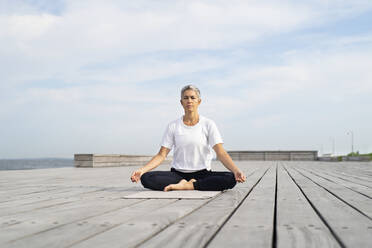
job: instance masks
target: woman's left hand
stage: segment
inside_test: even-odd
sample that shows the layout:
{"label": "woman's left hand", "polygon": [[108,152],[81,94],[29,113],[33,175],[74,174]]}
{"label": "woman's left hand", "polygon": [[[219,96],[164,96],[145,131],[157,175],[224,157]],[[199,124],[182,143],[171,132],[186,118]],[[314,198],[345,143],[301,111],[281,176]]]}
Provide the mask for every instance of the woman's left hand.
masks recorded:
{"label": "woman's left hand", "polygon": [[246,178],[246,177],[242,171],[238,170],[239,171],[234,172],[234,174],[236,181],[241,183],[245,182]]}

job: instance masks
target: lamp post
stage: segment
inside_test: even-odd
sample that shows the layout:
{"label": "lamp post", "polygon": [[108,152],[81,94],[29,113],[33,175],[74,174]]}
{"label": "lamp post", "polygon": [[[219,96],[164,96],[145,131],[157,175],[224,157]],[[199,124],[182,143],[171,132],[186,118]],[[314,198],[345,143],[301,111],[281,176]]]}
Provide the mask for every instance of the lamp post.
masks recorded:
{"label": "lamp post", "polygon": [[351,148],[352,156],[354,153],[354,144],[353,146],[354,141],[352,140],[354,140],[353,135],[353,131],[346,132],[348,133],[346,134],[351,135]]}
{"label": "lamp post", "polygon": [[336,155],[335,154],[335,138],[334,137],[330,137],[330,139],[332,142],[332,156]]}

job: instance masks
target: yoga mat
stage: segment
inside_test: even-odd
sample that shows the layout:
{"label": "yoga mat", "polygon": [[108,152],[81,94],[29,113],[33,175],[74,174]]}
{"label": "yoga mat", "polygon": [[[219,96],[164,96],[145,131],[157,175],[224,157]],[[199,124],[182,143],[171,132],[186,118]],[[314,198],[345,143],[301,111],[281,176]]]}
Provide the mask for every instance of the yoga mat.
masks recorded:
{"label": "yoga mat", "polygon": [[160,191],[152,191],[148,190],[150,191],[144,191],[125,196],[122,198],[129,199],[206,199],[214,197],[220,194],[222,192],[220,191],[208,191],[186,190],[179,190],[166,192]]}

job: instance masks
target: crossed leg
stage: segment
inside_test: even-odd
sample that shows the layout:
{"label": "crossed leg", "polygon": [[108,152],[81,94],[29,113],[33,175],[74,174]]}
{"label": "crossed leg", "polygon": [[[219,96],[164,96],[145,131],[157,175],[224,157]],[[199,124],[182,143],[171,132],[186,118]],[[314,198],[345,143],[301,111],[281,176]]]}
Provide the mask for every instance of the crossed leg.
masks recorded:
{"label": "crossed leg", "polygon": [[144,187],[149,189],[156,190],[164,191],[179,190],[190,190],[213,191],[219,191],[232,188],[236,185],[236,181],[233,173],[229,172],[213,172],[207,171],[191,173],[185,173],[170,171],[152,171],[146,173],[142,175],[141,180]]}
{"label": "crossed leg", "polygon": [[195,179],[191,179],[188,181],[184,179],[182,179],[179,183],[175,184],[171,184],[165,187],[164,190],[164,191],[179,190],[194,190],[194,185],[192,184],[196,181]]}

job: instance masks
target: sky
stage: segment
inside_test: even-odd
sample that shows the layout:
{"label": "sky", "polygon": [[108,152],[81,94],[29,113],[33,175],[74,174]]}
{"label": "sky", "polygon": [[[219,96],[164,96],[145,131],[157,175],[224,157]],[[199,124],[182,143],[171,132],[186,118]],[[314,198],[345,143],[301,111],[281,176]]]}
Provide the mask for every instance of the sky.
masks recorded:
{"label": "sky", "polygon": [[157,1],[143,0],[130,1],[110,0],[0,0],[0,158],[72,157],[79,153],[118,154],[140,154],[151,155],[157,153],[165,127],[169,122],[182,116],[183,109],[179,102],[181,87],[192,83],[200,89],[202,101],[198,113],[215,121],[222,135],[226,150],[318,150],[320,155],[324,153],[347,154],[353,149],[362,153],[372,152],[372,0],[285,0],[281,1],[267,0],[161,0]]}

